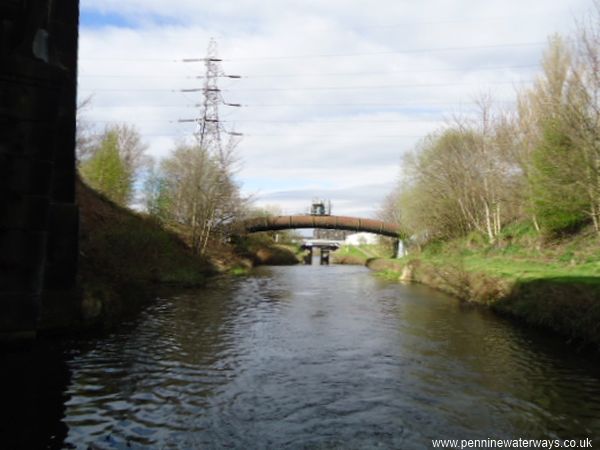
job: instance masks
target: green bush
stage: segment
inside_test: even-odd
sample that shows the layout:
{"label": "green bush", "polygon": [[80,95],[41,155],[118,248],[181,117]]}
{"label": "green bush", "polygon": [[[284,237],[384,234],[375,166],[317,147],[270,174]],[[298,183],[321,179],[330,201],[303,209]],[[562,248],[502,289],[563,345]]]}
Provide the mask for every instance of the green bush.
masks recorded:
{"label": "green bush", "polygon": [[534,151],[532,156],[533,170],[530,180],[533,197],[533,205],[535,214],[546,236],[553,236],[577,231],[586,220],[586,212],[588,205],[579,188],[578,182],[584,170],[581,159],[575,150],[575,145],[567,133],[563,130],[563,126],[558,119],[548,119],[543,127],[543,137],[539,145]]}

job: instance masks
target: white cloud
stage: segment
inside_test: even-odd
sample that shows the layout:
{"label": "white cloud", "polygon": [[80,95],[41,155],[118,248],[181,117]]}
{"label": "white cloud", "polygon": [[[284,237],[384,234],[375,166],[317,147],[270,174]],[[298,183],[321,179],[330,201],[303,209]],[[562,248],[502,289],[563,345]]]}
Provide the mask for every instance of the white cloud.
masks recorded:
{"label": "white cloud", "polygon": [[[220,84],[226,101],[248,105],[242,108],[221,108],[221,119],[245,135],[238,148],[243,164],[238,177],[247,192],[257,193],[258,204],[278,203],[285,212],[303,210],[314,195],[332,199],[335,213],[372,215],[397,177],[402,153],[414,146],[419,137],[437,129],[450,114],[471,111],[470,101],[479,91],[491,91],[498,100],[511,100],[516,85],[533,78],[546,36],[556,31],[567,32],[591,4],[588,0],[532,1],[429,0],[423,2],[382,0],[376,4],[347,0],[278,2],[266,0],[209,1],[185,0],[83,0],[80,45],[80,96],[94,95],[94,106],[87,116],[94,122],[127,121],[138,126],[155,157],[165,157],[177,140],[191,134],[194,125],[177,123],[177,119],[196,117],[200,94],[177,92],[184,88],[199,87],[203,81],[192,78],[203,73],[203,64],[179,62],[184,57],[203,57],[210,36],[217,38],[225,72],[245,76],[240,80],[225,80]],[[525,44],[501,47],[492,47],[501,44]]]}

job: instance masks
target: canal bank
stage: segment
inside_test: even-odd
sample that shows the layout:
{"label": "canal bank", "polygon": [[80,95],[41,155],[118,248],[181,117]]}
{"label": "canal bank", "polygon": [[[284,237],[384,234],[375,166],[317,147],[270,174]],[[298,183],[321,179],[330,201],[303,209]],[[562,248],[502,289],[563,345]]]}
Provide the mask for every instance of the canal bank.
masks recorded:
{"label": "canal bank", "polygon": [[527,324],[556,332],[577,344],[588,344],[596,349],[600,349],[600,278],[593,273],[594,267],[583,272],[574,264],[554,264],[550,257],[543,261],[521,258],[508,257],[500,251],[479,251],[471,249],[467,256],[463,246],[462,250],[439,249],[433,254],[426,252],[397,259],[360,256],[357,252],[347,252],[335,262],[343,264],[362,264],[383,276],[396,281],[421,283],[446,293],[463,301],[485,306],[497,313],[512,317]]}
{"label": "canal bank", "polygon": [[[373,448],[428,449],[432,439],[501,438],[600,439],[600,375],[596,362],[566,345],[562,340],[530,328],[520,327],[482,308],[465,308],[463,303],[422,285],[401,285],[373,275],[365,267],[334,265],[259,267],[243,278],[213,279],[206,288],[175,290],[146,305],[139,315],[106,333],[67,339],[53,358],[56,383],[47,387],[45,372],[23,367],[47,394],[32,410],[54,444],[48,448],[232,448],[236,449]],[[9,435],[29,437],[33,419],[28,408],[14,411]],[[16,368],[9,356],[2,363]],[[19,393],[18,383],[9,388]]]}
{"label": "canal bank", "polygon": [[205,286],[208,281],[216,277],[248,273],[251,268],[260,265],[295,264],[299,262],[291,248],[275,244],[268,238],[251,236],[228,243],[215,238],[209,242],[205,253],[201,255],[194,254],[186,242],[184,234],[176,229],[170,229],[148,216],[117,205],[79,180],[77,186],[77,203],[80,210],[78,290],[69,298],[44,299],[39,328],[40,334],[64,334],[101,327],[110,327],[135,314],[162,289],[192,289]]}

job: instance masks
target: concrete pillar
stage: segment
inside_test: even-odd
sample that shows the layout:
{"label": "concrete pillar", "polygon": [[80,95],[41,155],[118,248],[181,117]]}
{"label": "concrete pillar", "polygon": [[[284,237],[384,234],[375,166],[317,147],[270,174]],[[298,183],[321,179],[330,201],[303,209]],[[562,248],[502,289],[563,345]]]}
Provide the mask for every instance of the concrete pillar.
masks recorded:
{"label": "concrete pillar", "polygon": [[400,239],[398,239],[395,244],[396,250],[396,258],[400,258],[404,257],[407,253],[405,248],[404,241]]}
{"label": "concrete pillar", "polygon": [[330,257],[330,250],[326,248],[321,248],[320,251],[320,264],[323,265],[329,265]]}
{"label": "concrete pillar", "polygon": [[313,247],[309,247],[307,248],[308,252],[304,257],[304,264],[308,265],[312,265],[313,253]]}

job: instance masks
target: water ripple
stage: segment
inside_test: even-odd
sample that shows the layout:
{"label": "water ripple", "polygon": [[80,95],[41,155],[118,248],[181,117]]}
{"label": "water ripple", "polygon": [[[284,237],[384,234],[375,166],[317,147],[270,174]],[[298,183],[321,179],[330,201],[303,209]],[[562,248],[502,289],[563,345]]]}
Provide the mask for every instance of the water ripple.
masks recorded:
{"label": "water ripple", "polygon": [[508,437],[597,437],[600,429],[600,377],[592,362],[554,341],[478,310],[462,307],[457,302],[425,288],[397,285],[378,280],[361,267],[333,267],[262,268],[256,275],[200,291],[159,299],[136,321],[107,336],[77,343],[68,362],[73,376],[67,394],[65,423],[70,427],[66,444],[80,448],[316,448],[430,448],[430,439]]}

